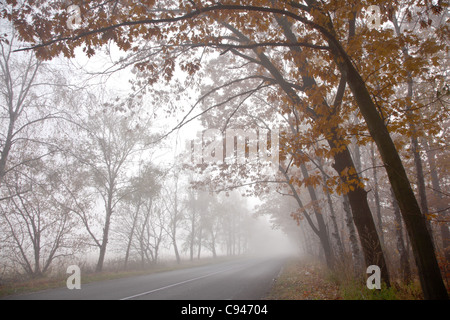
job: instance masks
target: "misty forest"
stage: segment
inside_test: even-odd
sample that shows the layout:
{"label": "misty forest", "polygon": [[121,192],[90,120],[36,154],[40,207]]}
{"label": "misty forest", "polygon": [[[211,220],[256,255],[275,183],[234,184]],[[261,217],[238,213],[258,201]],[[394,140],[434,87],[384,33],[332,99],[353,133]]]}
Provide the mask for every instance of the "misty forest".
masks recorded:
{"label": "misty forest", "polygon": [[449,299],[450,271],[449,36],[449,3],[439,0],[362,1],[274,0],[207,1],[191,0],[1,0],[0,7],[0,288],[43,279],[66,278],[68,265],[79,265],[83,274],[148,270],[162,266],[258,255],[288,255],[294,260],[314,261],[334,284],[366,287],[367,267],[379,266],[383,292],[415,291],[418,299]]}

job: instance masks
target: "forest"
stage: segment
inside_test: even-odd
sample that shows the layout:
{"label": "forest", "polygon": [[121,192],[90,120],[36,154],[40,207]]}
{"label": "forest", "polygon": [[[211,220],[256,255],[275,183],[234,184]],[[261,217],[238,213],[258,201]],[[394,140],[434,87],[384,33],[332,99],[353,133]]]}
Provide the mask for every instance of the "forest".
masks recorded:
{"label": "forest", "polygon": [[368,266],[379,266],[383,286],[418,282],[424,299],[447,299],[450,286],[449,73],[449,4],[440,0],[361,1],[275,0],[56,0],[4,0],[0,2],[0,155],[0,283],[45,277],[65,272],[66,266],[75,264],[96,273],[109,269],[147,268],[169,258],[179,263],[204,257],[237,256],[266,250],[281,253],[288,250],[286,242],[269,249],[268,229],[276,229],[287,237],[298,254],[316,257],[330,271],[348,270],[355,279],[365,277]]}

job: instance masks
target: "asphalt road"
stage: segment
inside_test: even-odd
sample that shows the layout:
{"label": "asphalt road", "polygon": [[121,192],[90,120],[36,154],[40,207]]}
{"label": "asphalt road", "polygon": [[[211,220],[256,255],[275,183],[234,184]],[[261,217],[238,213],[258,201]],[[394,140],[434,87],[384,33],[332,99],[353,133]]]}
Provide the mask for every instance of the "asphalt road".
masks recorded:
{"label": "asphalt road", "polygon": [[249,258],[229,261],[208,265],[146,275],[82,284],[80,289],[59,288],[32,293],[6,297],[5,299],[22,300],[130,300],[134,299],[153,300],[257,300],[262,298],[266,295],[285,262],[284,258]]}

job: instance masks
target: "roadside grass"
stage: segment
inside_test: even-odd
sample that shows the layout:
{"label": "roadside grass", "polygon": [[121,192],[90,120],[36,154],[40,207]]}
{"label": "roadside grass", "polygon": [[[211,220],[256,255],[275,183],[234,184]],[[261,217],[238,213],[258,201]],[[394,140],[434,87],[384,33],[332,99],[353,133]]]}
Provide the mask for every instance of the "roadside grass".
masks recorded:
{"label": "roadside grass", "polygon": [[407,285],[401,284],[394,282],[389,289],[383,282],[380,290],[371,290],[367,288],[365,284],[355,281],[356,282],[343,284],[340,289],[340,291],[344,300],[423,300],[423,297],[419,283],[415,281]]}
{"label": "roadside grass", "polygon": [[287,263],[272,287],[265,299],[270,300],[422,300],[423,296],[418,281],[414,281],[407,285],[401,283],[397,281],[392,281],[392,285],[389,289],[383,284],[380,290],[374,290],[368,289],[365,283],[366,279],[356,279],[349,274],[349,269],[342,268],[335,271],[330,271],[321,263],[315,260],[305,259],[294,259],[287,262]]}
{"label": "roadside grass", "polygon": [[[128,270],[103,271],[98,273],[87,270],[81,270],[81,285],[98,281],[104,281],[136,276],[153,274],[154,273],[170,271],[187,268],[195,267],[236,259],[236,257],[218,257],[216,258],[203,258],[199,260],[189,261],[182,261],[179,265],[175,262],[163,262],[154,266],[150,266],[144,269],[140,268],[136,268]],[[13,280],[4,281],[4,282],[0,284],[0,298],[13,295],[29,293],[51,289],[66,287],[67,278],[71,275],[60,272],[59,274],[51,276],[44,276],[35,279]]]}
{"label": "roadside grass", "polygon": [[337,285],[331,281],[327,280],[327,274],[325,269],[318,262],[310,260],[300,260],[294,259],[287,262],[278,278],[276,280],[271,290],[265,299],[270,300],[338,300],[342,299]]}

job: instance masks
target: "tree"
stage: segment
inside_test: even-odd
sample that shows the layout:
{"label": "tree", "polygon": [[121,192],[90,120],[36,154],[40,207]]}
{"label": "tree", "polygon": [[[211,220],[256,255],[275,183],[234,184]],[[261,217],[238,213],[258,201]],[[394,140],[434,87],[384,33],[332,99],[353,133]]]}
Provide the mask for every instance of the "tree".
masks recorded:
{"label": "tree", "polygon": [[[448,202],[445,201],[445,197],[443,191],[442,193],[441,181],[439,178],[436,155],[436,149],[431,149],[429,143],[424,139],[423,144],[425,147],[426,152],[430,169],[431,180],[433,191],[433,203],[440,218],[438,222],[440,226],[442,241],[442,246],[445,257],[447,261],[450,261],[450,233],[447,221],[448,217]],[[443,161],[446,162],[445,155]]]}
{"label": "tree", "polygon": [[222,217],[223,240],[226,248],[226,253],[230,256],[239,255],[245,252],[246,248],[246,245],[249,235],[246,229],[251,223],[248,219],[248,210],[246,206],[246,202],[241,198],[239,193],[235,191],[226,193],[221,202],[224,207],[224,213]]}
{"label": "tree", "polygon": [[397,247],[400,257],[400,267],[402,274],[403,282],[408,284],[411,280],[411,273],[407,250],[406,249],[403,237],[403,227],[401,217],[397,203],[395,197],[391,197],[393,198],[393,202],[395,221],[395,228],[397,235]]}
{"label": "tree", "polygon": [[202,217],[203,221],[202,227],[203,227],[202,237],[204,246],[212,252],[213,258],[216,258],[218,254],[218,247],[220,238],[223,232],[222,224],[225,213],[225,206],[221,202],[218,196],[212,196],[209,200],[208,210],[205,211]]}
{"label": "tree", "polygon": [[[162,201],[164,210],[168,216],[169,223],[166,227],[166,232],[170,239],[173,247],[177,263],[181,263],[181,258],[180,253],[178,247],[178,231],[181,223],[184,219],[184,215],[181,209],[180,203],[179,184],[179,179],[180,173],[176,171],[173,175],[173,185],[168,184],[163,187],[162,192]],[[171,191],[173,192],[169,191],[169,187]]]}
{"label": "tree", "polygon": [[[37,133],[41,131],[44,122],[48,122],[52,119],[61,118],[61,114],[53,104],[47,102],[52,99],[47,97],[52,91],[46,75],[49,70],[42,61],[38,60],[32,52],[22,53],[13,52],[20,44],[17,39],[18,35],[15,31],[11,31],[7,38],[0,42],[0,92],[1,120],[2,126],[0,142],[0,186],[2,185],[7,174],[19,170],[23,166],[32,161],[46,156],[53,152],[57,148],[51,144],[47,136]],[[42,153],[33,153],[34,158],[25,158],[20,155],[22,149],[40,148]]]}
{"label": "tree", "polygon": [[[11,61],[12,47],[3,42],[0,43],[2,52],[0,65],[2,73],[1,77],[4,83],[2,85],[2,96],[4,103],[2,103],[2,110],[7,116],[9,123],[4,127],[8,129],[4,134],[4,141],[2,138],[0,165],[0,184],[1,184],[5,175],[7,170],[6,168],[9,154],[14,143],[17,132],[16,124],[17,120],[24,110],[30,103],[27,96],[34,81],[40,65],[40,62],[35,59],[32,54],[29,54],[28,62],[24,67],[24,76],[20,78],[16,80],[11,69]],[[17,80],[19,80],[20,85],[17,87]],[[16,88],[18,92],[16,93]]]}
{"label": "tree", "polygon": [[40,160],[34,160],[22,174],[11,175],[7,184],[11,189],[10,194],[15,195],[1,203],[1,220],[5,227],[2,231],[9,236],[3,247],[10,249],[10,255],[23,269],[32,278],[40,277],[48,272],[56,260],[73,255],[79,249],[81,244],[76,235],[77,222],[68,209],[71,199],[65,196],[65,189],[58,183],[61,174],[60,169],[52,163],[52,167]]}
{"label": "tree", "polygon": [[196,190],[190,187],[188,193],[185,205],[186,210],[185,219],[185,226],[187,233],[185,242],[185,246],[189,251],[189,255],[191,262],[194,258],[195,250],[195,246],[197,246],[197,257],[200,258],[202,243],[203,239],[204,217],[209,207],[210,198],[206,192],[202,190]]}
{"label": "tree", "polygon": [[[149,164],[144,166],[139,171],[138,175],[132,178],[128,187],[130,189],[126,194],[122,202],[122,206],[118,210],[120,213],[122,223],[118,228],[117,233],[124,235],[126,245],[124,263],[124,267],[127,268],[127,266],[133,242],[138,238],[141,244],[141,248],[145,247],[144,243],[145,231],[153,225],[161,221],[161,219],[150,219],[150,215],[155,211],[154,207],[154,203],[160,191],[161,186],[158,180],[162,174],[158,169]],[[154,259],[156,262],[157,256],[157,250],[162,237],[158,237],[155,247],[155,255]],[[161,218],[160,209],[155,218]],[[142,263],[145,252],[141,251]],[[139,233],[139,228],[141,228]]]}
{"label": "tree", "polygon": [[82,220],[99,250],[99,256],[96,268],[97,273],[102,271],[109,235],[111,220],[118,204],[130,191],[128,184],[131,173],[129,168],[135,155],[145,149],[151,140],[146,128],[133,117],[118,112],[111,104],[107,104],[104,111],[94,111],[85,122],[80,124],[83,129],[83,136],[77,138],[84,140],[82,145],[77,141],[72,141],[72,147],[66,147],[66,152],[76,159],[89,172],[91,186],[103,202],[104,210],[104,218],[102,222],[102,233],[100,237],[96,236],[90,229],[86,213],[82,213]]}

